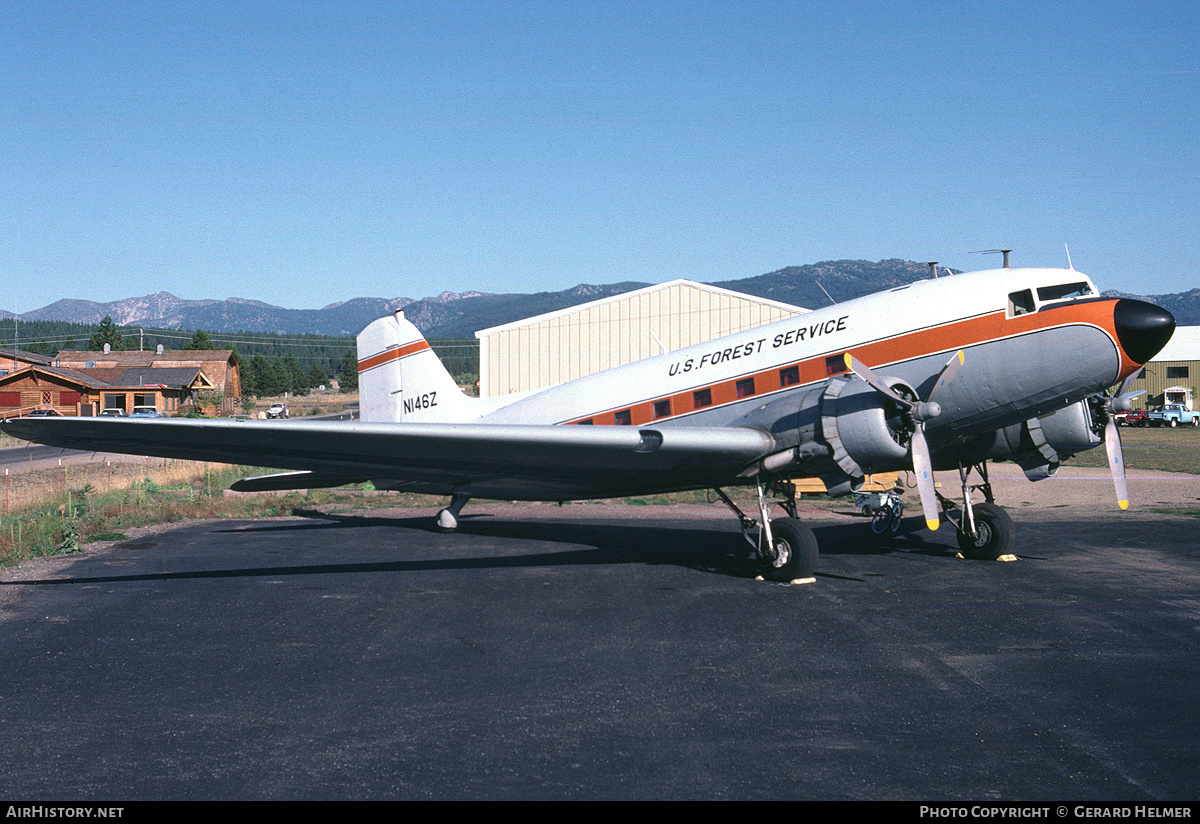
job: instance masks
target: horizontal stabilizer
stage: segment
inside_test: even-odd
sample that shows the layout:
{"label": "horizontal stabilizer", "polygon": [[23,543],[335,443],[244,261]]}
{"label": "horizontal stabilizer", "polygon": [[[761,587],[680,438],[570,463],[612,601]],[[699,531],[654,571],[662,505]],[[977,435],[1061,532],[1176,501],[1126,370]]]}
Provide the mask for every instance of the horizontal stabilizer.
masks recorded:
{"label": "horizontal stabilizer", "polygon": [[328,488],[363,482],[366,478],[350,478],[340,475],[333,475],[307,471],[296,471],[244,478],[231,485],[231,489],[238,492],[249,492]]}

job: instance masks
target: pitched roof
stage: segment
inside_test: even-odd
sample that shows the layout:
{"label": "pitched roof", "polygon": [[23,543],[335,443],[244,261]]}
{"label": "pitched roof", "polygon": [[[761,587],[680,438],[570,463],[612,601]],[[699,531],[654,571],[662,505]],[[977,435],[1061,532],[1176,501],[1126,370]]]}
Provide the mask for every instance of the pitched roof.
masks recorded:
{"label": "pitched roof", "polygon": [[53,360],[51,357],[18,349],[0,348],[0,358],[21,361],[27,363],[45,365],[49,365]]}

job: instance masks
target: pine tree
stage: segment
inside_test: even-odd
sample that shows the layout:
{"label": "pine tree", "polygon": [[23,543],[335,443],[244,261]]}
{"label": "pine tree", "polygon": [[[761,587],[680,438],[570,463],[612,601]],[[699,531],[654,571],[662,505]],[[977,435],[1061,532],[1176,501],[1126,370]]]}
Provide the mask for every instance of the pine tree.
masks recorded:
{"label": "pine tree", "polygon": [[118,330],[110,316],[105,316],[89,340],[88,351],[102,351],[105,344],[109,344],[111,352],[123,349],[123,336]]}
{"label": "pine tree", "polygon": [[339,373],[339,383],[340,391],[345,392],[355,392],[358,388],[358,381],[357,360],[353,351],[348,349],[341,362]]}
{"label": "pine tree", "polygon": [[214,347],[206,332],[202,330],[197,330],[194,334],[191,341],[185,346],[185,350],[212,350]]}

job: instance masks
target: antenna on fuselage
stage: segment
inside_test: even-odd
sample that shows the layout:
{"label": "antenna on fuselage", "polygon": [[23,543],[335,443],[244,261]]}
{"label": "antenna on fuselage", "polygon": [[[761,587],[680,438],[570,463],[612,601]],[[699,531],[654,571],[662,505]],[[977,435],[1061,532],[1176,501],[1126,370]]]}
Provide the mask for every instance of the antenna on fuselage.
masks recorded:
{"label": "antenna on fuselage", "polygon": [[938,261],[930,261],[926,263],[930,267],[932,278],[937,280],[937,267]]}
{"label": "antenna on fuselage", "polygon": [[1065,249],[1068,261],[1068,269],[1074,272],[1073,265],[1070,255],[1068,245],[1064,243],[1064,249]]}
{"label": "antenna on fuselage", "polygon": [[832,304],[836,305],[837,303],[819,281],[814,280],[814,282],[821,290],[831,302]]}
{"label": "antenna on fuselage", "polygon": [[1012,250],[1010,249],[992,249],[990,250],[983,250],[971,252],[973,254],[990,254],[1001,253],[1003,256],[1003,261],[1002,268],[1010,268],[1009,255]]}

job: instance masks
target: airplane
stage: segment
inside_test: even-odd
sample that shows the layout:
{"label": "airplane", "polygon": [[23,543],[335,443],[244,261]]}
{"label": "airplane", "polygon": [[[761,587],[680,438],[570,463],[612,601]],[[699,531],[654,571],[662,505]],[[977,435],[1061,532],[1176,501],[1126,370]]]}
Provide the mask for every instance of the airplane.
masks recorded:
{"label": "airplane", "polygon": [[[767,581],[812,581],[819,554],[814,532],[796,517],[794,490],[780,503],[787,516],[773,518],[775,481],[819,477],[833,497],[853,492],[873,472],[912,471],[927,528],[937,529],[943,517],[954,526],[964,556],[992,560],[1013,550],[1016,529],[1006,511],[996,504],[987,475],[987,461],[1013,461],[1034,481],[1053,476],[1063,459],[1105,443],[1119,507],[1129,506],[1115,413],[1131,408],[1128,385],[1174,333],[1175,318],[1148,301],[1101,296],[1090,278],[1072,269],[1007,267],[919,281],[541,389],[500,397],[472,398],[460,390],[417,328],[400,311],[372,322],[357,337],[361,420],[356,422],[84,418],[11,419],[2,425],[18,438],[62,447],[271,467],[289,471],[239,480],[231,488],[242,491],[318,488],[370,481],[379,489],[448,495],[451,502],[436,516],[439,528],[454,529],[463,506],[472,498],[553,501],[607,498],[710,488],[734,511]],[[741,511],[723,489],[740,484],[757,488],[757,519]],[[936,489],[934,471],[958,470],[962,501],[956,503]]]}

